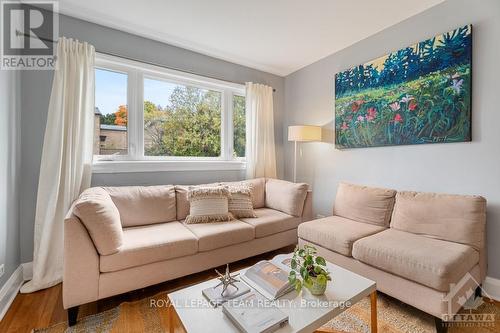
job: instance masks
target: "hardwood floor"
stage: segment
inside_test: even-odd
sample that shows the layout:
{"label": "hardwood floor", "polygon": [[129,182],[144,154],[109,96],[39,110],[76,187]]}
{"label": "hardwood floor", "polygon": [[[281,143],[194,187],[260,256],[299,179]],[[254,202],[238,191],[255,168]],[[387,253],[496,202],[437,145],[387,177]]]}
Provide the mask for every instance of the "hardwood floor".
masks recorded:
{"label": "hardwood floor", "polygon": [[[0,332],[17,332],[21,333],[26,332],[30,332],[35,328],[44,328],[59,323],[67,321],[67,315],[62,304],[62,285],[59,284],[51,288],[29,294],[18,294],[8,311],[0,323]],[[107,310],[113,308],[126,301],[136,301],[163,291],[171,291],[204,281],[216,277],[214,270],[208,270],[203,272],[198,273],[142,289],[119,295],[80,306],[78,317],[80,318]],[[237,270],[252,265],[260,260],[269,259],[280,253],[287,253],[292,252],[294,247],[292,246],[247,259],[239,261],[230,265],[231,270]]]}

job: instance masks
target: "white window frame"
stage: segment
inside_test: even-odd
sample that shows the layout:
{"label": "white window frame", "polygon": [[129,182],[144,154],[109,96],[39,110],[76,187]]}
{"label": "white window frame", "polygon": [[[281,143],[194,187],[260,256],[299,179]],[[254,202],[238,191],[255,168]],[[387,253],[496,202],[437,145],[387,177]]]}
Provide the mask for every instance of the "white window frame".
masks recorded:
{"label": "white window frame", "polygon": [[[96,55],[95,68],[127,74],[127,104],[128,120],[127,127],[128,155],[94,155],[93,164],[93,173],[169,171],[223,170],[245,170],[245,158],[233,157],[233,99],[233,95],[245,96],[245,89],[243,85],[195,75],[113,56],[97,53]],[[217,157],[144,156],[144,82],[145,78],[201,88],[221,92],[221,155]]]}

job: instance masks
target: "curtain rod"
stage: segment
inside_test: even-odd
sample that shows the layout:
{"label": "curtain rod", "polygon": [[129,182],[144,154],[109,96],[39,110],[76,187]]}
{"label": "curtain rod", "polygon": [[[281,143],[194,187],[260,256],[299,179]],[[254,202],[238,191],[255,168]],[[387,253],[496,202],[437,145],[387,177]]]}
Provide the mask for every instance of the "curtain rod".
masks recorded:
{"label": "curtain rod", "polygon": [[[146,64],[164,68],[181,72],[189,74],[201,76],[217,80],[243,85],[245,85],[245,83],[224,79],[217,77],[209,75],[196,73],[196,72],[169,66],[152,62],[137,59],[113,53],[96,50],[96,52],[107,55],[117,57],[128,60],[144,63]],[[43,37],[33,36],[27,33],[24,33],[16,29],[16,36],[23,36],[31,38],[37,38],[40,40],[55,44],[59,41],[50,39]],[[273,92],[276,92],[276,89],[273,88]]]}

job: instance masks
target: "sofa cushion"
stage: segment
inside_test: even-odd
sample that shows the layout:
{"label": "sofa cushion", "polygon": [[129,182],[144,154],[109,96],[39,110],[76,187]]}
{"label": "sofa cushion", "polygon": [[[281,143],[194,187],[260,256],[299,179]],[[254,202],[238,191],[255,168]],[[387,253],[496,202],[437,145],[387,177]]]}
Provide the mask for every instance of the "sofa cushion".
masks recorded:
{"label": "sofa cushion", "polygon": [[456,283],[479,262],[479,253],[470,246],[426,237],[393,229],[389,229],[354,242],[352,255],[355,259],[388,272],[416,282],[440,291],[449,291],[451,283]]}
{"label": "sofa cushion", "polygon": [[110,187],[104,187],[111,197],[120,212],[122,225],[125,227],[145,225],[172,221],[176,220],[176,207],[175,188],[171,185],[160,185],[156,186],[132,186]]}
{"label": "sofa cushion", "polygon": [[252,226],[244,222],[237,220],[226,222],[218,222],[194,224],[184,224],[198,239],[198,249],[200,252],[207,251],[231,245],[249,241],[255,238],[255,232]]}
{"label": "sofa cushion", "polygon": [[189,190],[189,186],[185,185],[177,185],[175,186],[176,198],[176,208],[177,220],[184,220],[189,213],[190,208],[188,196]]}
{"label": "sofa cushion", "polygon": [[264,208],[265,206],[265,199],[266,179],[264,178],[254,178],[256,179],[250,179],[245,181],[252,185],[252,197],[253,205],[254,209],[260,208]]}
{"label": "sofa cushion", "polygon": [[306,183],[295,183],[271,178],[266,180],[266,188],[265,201],[266,207],[281,211],[287,214],[292,215],[297,217],[302,215],[305,199],[307,194],[308,186]]}
{"label": "sofa cushion", "polygon": [[358,222],[337,216],[331,216],[325,218],[314,220],[300,224],[298,228],[298,236],[300,238],[346,256],[352,256],[352,251],[353,243],[357,240],[387,229],[380,226]]}
{"label": "sofa cushion", "polygon": [[251,225],[255,228],[255,237],[259,238],[285,231],[297,228],[302,220],[300,217],[295,217],[279,211],[268,208],[261,208],[255,210],[257,218],[240,218],[240,220]]}
{"label": "sofa cushion", "polygon": [[103,188],[97,187],[86,189],[75,202],[73,206],[73,213],[81,220],[88,232],[96,248],[101,255],[107,255],[118,252],[123,243],[123,234],[119,211],[113,202],[110,196]]}
{"label": "sofa cushion", "polygon": [[398,192],[390,226],[396,229],[426,236],[465,244],[482,251],[484,247],[484,240],[486,217],[486,201],[483,197],[477,196],[456,195],[415,192]]}
{"label": "sofa cushion", "polygon": [[161,261],[184,256],[191,255],[197,253],[198,241],[196,237],[181,223],[176,221],[151,225],[125,228],[123,234],[123,245],[119,252],[113,254],[100,257],[100,272],[110,272]]}
{"label": "sofa cushion", "polygon": [[334,205],[333,214],[339,216],[360,222],[383,226],[389,226],[396,190],[378,188],[372,187],[362,186],[341,182],[338,187],[337,193]]}

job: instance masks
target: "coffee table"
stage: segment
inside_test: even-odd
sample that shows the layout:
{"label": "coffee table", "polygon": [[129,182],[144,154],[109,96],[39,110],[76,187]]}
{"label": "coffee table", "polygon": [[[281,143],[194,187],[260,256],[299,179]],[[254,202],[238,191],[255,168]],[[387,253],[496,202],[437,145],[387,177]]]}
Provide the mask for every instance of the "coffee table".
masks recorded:
{"label": "coffee table", "polygon": [[[281,310],[289,315],[289,323],[275,332],[281,333],[302,332],[330,332],[326,330],[317,330],[323,325],[347,309],[346,304],[353,305],[365,297],[370,296],[371,302],[371,332],[377,333],[377,313],[376,304],[377,300],[376,283],[355,273],[328,262],[327,267],[331,274],[332,280],[328,284],[326,292],[323,296],[312,296],[306,288],[299,294],[294,291],[279,298]],[[219,280],[213,279],[168,294],[169,302],[169,316],[170,332],[206,333],[210,332],[219,333],[240,332],[223,313],[221,307],[214,308],[210,306],[202,294],[202,290],[217,284]],[[241,275],[246,269],[238,271]]]}

